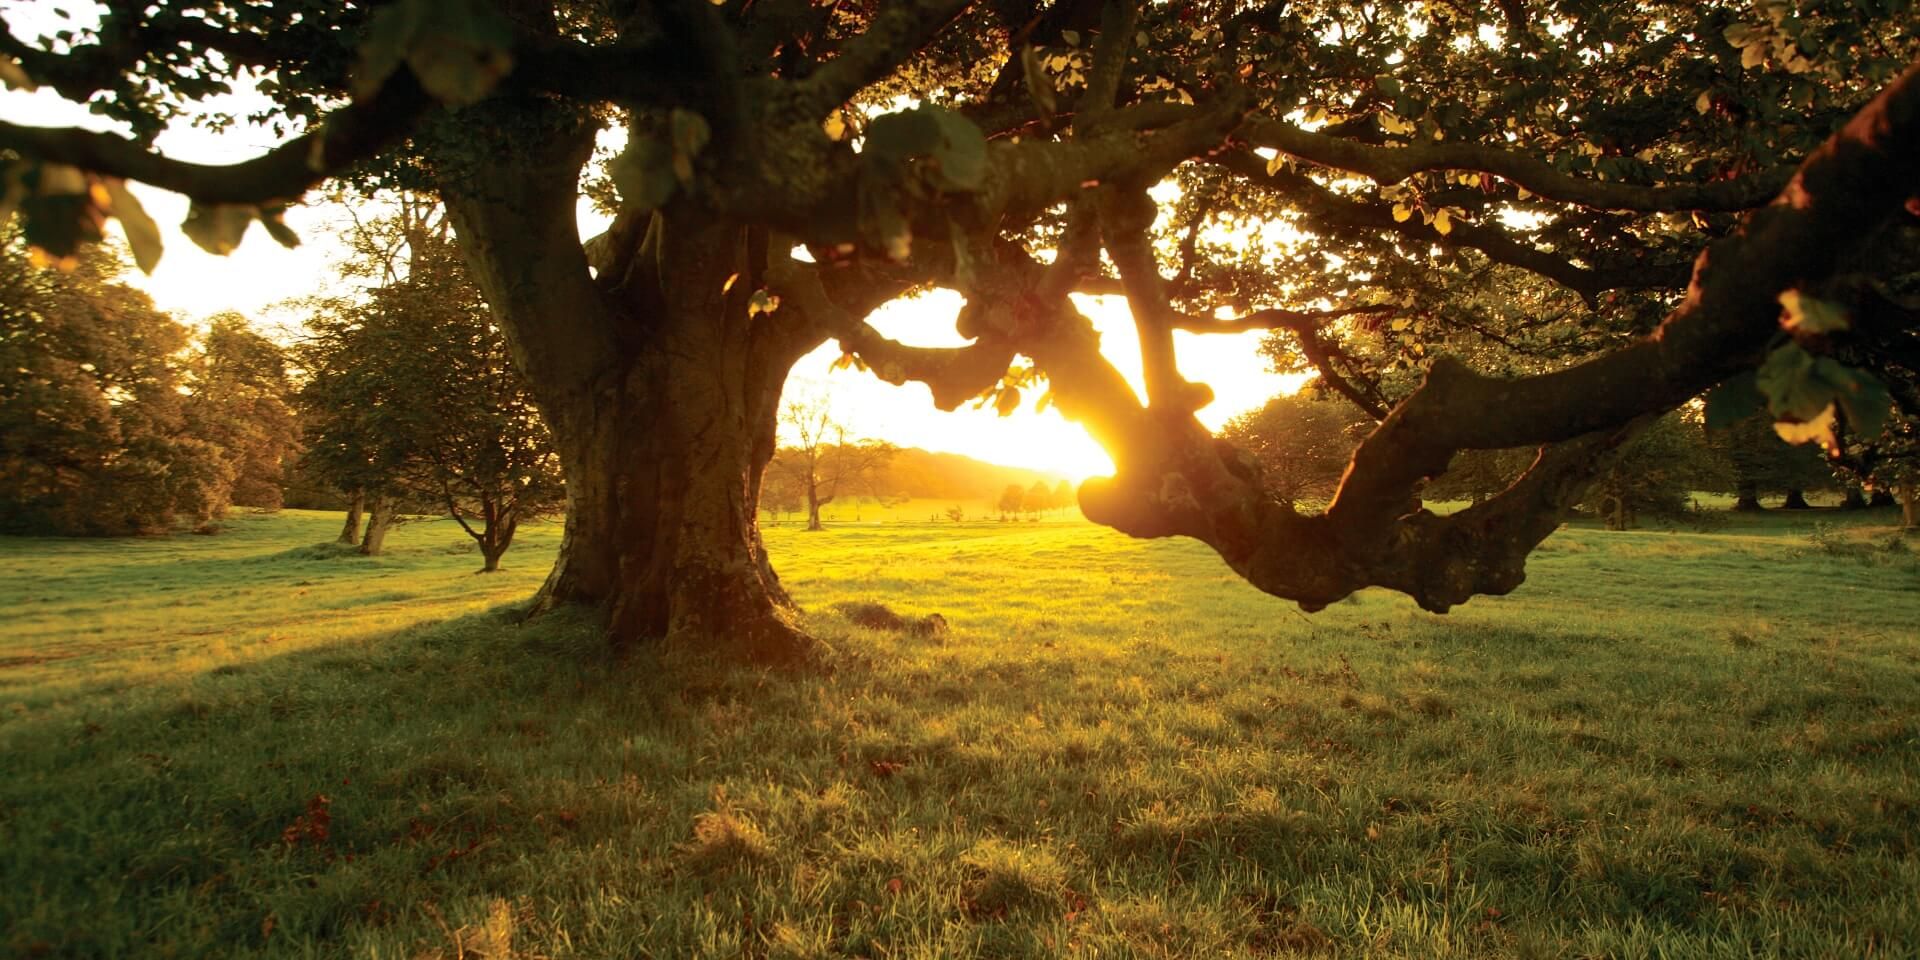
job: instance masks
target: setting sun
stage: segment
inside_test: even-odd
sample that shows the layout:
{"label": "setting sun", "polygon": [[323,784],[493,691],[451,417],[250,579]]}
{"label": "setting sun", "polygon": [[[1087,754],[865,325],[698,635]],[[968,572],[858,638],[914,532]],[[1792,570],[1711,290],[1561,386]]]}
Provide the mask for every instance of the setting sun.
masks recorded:
{"label": "setting sun", "polygon": [[[1052,409],[1036,412],[1041,391],[1029,391],[1016,411],[1003,418],[994,409],[965,405],[952,413],[935,409],[928,389],[917,382],[895,387],[856,369],[831,369],[841,352],[831,341],[799,361],[788,380],[788,393],[824,394],[851,437],[868,437],[1053,473],[1078,483],[1088,477],[1110,474],[1114,465],[1104,450],[1081,428]],[[1182,367],[1189,377],[1209,384],[1216,398],[1197,415],[1211,429],[1279,394],[1294,391],[1305,378],[1273,374],[1258,352],[1260,332],[1225,335],[1175,334]],[[949,347],[968,343],[954,331],[953,319],[963,302],[959,294],[944,289],[887,305],[869,319],[887,336],[914,346]],[[1100,332],[1102,351],[1139,392],[1143,391],[1139,344],[1124,300],[1104,297],[1075,297]]]}

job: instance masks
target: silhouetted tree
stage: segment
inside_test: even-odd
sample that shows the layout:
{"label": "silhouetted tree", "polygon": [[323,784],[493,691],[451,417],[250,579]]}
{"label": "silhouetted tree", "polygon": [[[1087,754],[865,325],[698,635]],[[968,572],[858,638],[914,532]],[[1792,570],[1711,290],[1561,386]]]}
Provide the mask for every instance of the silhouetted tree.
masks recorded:
{"label": "silhouetted tree", "polygon": [[790,401],[783,409],[780,422],[789,429],[794,443],[780,449],[771,462],[771,470],[783,475],[786,483],[797,489],[807,508],[807,531],[822,531],[820,509],[844,494],[878,496],[885,492],[878,487],[894,454],[894,446],[883,441],[867,439],[848,441],[844,426],[834,419],[830,405],[824,397]]}

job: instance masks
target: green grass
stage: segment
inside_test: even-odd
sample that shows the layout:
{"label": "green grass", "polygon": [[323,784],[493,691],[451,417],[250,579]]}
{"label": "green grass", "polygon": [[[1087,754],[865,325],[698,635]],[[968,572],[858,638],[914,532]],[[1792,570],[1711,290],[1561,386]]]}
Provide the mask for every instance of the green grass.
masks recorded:
{"label": "green grass", "polygon": [[872,525],[768,532],[782,575],[808,609],[878,599],[907,614],[943,613],[954,630],[934,639],[859,630],[826,612],[810,619],[830,648],[819,665],[787,674],[713,664],[689,649],[611,657],[589,622],[561,616],[519,626],[493,607],[530,594],[550,561],[556,531],[538,527],[486,578],[446,523],[403,526],[377,562],[324,550],[335,515],[239,516],[221,536],[103,543],[0,540],[0,954],[31,956],[269,955],[611,957],[1915,956],[1920,940],[1920,558],[1881,528],[1810,529],[1840,513],[1742,518],[1712,535],[1566,530],[1543,546],[1521,591],[1436,617],[1374,590],[1311,617],[1245,586],[1193,543],[1132,541],[1083,523]]}

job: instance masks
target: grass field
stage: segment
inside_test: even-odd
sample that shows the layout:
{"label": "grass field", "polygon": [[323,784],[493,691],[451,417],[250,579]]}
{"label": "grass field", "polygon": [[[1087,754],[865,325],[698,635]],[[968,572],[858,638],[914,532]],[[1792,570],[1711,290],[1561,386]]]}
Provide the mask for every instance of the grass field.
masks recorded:
{"label": "grass field", "polygon": [[[377,561],[329,549],[335,514],[240,515],[219,536],[106,542],[0,539],[0,955],[23,956],[717,957],[1912,957],[1920,945],[1920,555],[1884,527],[1892,518],[1823,512],[1739,520],[1709,535],[1567,529],[1543,546],[1521,591],[1436,617],[1376,590],[1311,617],[1245,586],[1193,543],[1133,541],[1083,523],[896,524],[768,531],[780,570],[829,648],[817,665],[785,674],[714,664],[685,649],[610,656],[589,623],[557,616],[520,627],[501,606],[531,594],[551,560],[558,529],[533,526],[492,577],[450,523],[406,524]],[[945,615],[953,632],[934,639],[856,629],[831,610],[850,599]]]}

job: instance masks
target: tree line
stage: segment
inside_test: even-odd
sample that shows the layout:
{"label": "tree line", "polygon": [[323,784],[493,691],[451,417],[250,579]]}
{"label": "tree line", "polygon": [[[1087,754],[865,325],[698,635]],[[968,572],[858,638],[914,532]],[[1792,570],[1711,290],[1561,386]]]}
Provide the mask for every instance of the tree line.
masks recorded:
{"label": "tree line", "polygon": [[102,245],[82,249],[64,273],[40,269],[17,227],[0,234],[0,447],[0,532],[15,534],[122,535],[164,532],[179,527],[207,530],[234,504],[277,509],[281,501],[283,463],[298,441],[284,352],[234,314],[215,316],[199,335],[155,307],[148,295],[116,280],[123,268],[114,250]]}
{"label": "tree line", "polygon": [[149,296],[117,280],[127,267],[113,246],[90,245],[62,270],[41,269],[17,228],[0,243],[0,362],[10,374],[0,379],[0,533],[60,535],[162,534],[186,527],[211,533],[232,506],[279,509],[289,490],[306,505],[342,506],[347,516],[339,540],[370,556],[381,553],[389,526],[405,513],[449,516],[475,541],[487,572],[497,569],[521,522],[552,514],[563,501],[563,484],[549,434],[509,358],[507,345],[469,279],[437,205],[401,197],[396,213],[350,230],[342,273],[358,283],[350,292],[298,301],[305,325],[297,341],[285,346],[260,335],[237,313],[214,316],[199,334],[155,307]]}

